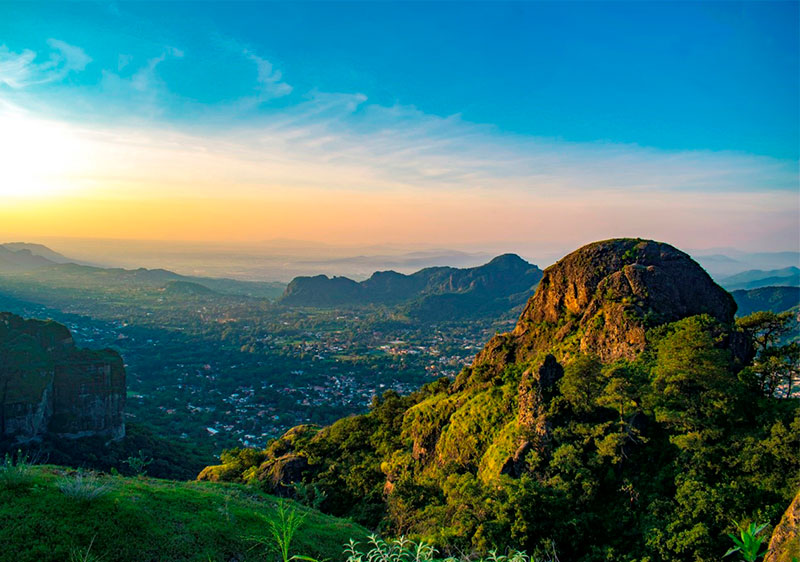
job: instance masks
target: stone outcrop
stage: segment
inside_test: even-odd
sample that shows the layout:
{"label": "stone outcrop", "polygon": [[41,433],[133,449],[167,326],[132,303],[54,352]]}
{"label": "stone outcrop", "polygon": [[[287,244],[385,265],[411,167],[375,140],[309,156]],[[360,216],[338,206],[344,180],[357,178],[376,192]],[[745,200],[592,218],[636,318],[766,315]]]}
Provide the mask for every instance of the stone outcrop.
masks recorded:
{"label": "stone outcrop", "polygon": [[800,559],[800,490],[797,494],[784,514],[781,520],[775,528],[769,543],[767,552],[764,558],[764,562],[789,562]]}
{"label": "stone outcrop", "polygon": [[284,497],[293,497],[295,492],[293,484],[302,481],[303,474],[309,467],[308,459],[304,456],[292,454],[287,454],[275,459],[271,459],[262,464],[258,471],[258,479],[266,489],[279,496]]}
{"label": "stone outcrop", "polygon": [[546,417],[547,405],[556,391],[556,385],[563,375],[563,367],[558,363],[553,355],[547,355],[540,365],[534,369],[528,369],[523,373],[518,390],[519,402],[517,422],[527,435],[535,439],[537,449],[543,452],[550,440],[550,424]]}
{"label": "stone outcrop", "polygon": [[74,438],[99,435],[114,439],[123,437],[125,429],[123,415],[126,393],[125,371],[120,356],[112,350],[96,351],[76,348],[68,328],[51,321],[26,320],[9,313],[0,313],[0,439],[24,442],[40,438],[46,434],[64,438]]}
{"label": "stone outcrop", "polygon": [[703,269],[686,254],[665,243],[639,239],[614,239],[589,244],[570,254],[546,270],[535,294],[528,302],[514,330],[494,337],[477,357],[473,365],[493,364],[500,365],[532,359],[539,353],[557,351],[562,355],[581,352],[594,354],[603,362],[634,358],[646,345],[646,331],[649,327],[700,314],[707,314],[726,324],[733,322],[736,305],[731,295],[717,285]]}

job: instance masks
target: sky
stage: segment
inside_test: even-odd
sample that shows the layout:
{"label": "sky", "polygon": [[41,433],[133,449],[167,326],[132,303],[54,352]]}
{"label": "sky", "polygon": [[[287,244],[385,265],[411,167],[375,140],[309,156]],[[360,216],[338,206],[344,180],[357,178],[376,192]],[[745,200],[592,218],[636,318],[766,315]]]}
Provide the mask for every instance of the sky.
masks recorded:
{"label": "sky", "polygon": [[244,3],[118,2],[0,2],[0,238],[30,240],[52,236],[154,240],[253,241],[284,238],[343,244],[422,244],[463,247],[568,246],[620,235],[654,238],[689,248],[734,247],[746,250],[797,250],[800,245],[800,54],[798,2],[712,3],[609,2],[401,2]]}

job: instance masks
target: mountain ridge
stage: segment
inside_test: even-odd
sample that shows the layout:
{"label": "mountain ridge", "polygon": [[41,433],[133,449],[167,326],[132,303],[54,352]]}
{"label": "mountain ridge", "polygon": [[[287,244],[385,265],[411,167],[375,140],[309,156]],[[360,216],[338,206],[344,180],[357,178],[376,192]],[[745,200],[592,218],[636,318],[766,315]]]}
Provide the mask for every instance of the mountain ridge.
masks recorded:
{"label": "mountain ridge", "polygon": [[26,250],[33,254],[44,258],[55,263],[82,263],[77,260],[72,259],[42,244],[37,243],[19,242],[13,242],[0,244],[0,247],[16,252],[20,250]]}
{"label": "mountain ridge", "polygon": [[[536,266],[527,262],[515,254],[502,254],[483,265],[471,268],[429,267],[408,275],[392,271],[378,271],[364,281],[358,282],[346,277],[329,277],[322,275],[311,277],[297,277],[290,282],[279,302],[283,305],[321,307],[363,305],[368,304],[405,305],[405,312],[412,316],[425,318],[469,313],[467,306],[476,307],[480,310],[503,308],[507,309],[522,303],[541,278],[542,271]],[[464,312],[458,312],[459,305],[464,306]]]}
{"label": "mountain ridge", "polygon": [[772,270],[762,270],[758,269],[748,270],[729,277],[723,278],[718,282],[728,290],[754,289],[771,286],[791,286],[796,287],[800,286],[800,268],[793,266]]}
{"label": "mountain ridge", "polygon": [[800,287],[780,286],[769,286],[753,289],[741,289],[730,292],[737,303],[737,316],[744,316],[759,311],[768,311],[779,313],[789,310],[796,309],[800,310]]}
{"label": "mountain ridge", "polygon": [[73,282],[78,286],[84,286],[87,282],[120,283],[136,282],[161,288],[171,282],[183,282],[201,285],[212,291],[227,294],[274,299],[278,297],[286,286],[282,283],[270,282],[244,281],[226,278],[197,277],[179,274],[162,268],[148,269],[143,267],[132,269],[100,267],[68,260],[57,262],[32,252],[30,246],[37,246],[43,249],[40,253],[49,253],[61,256],[45,246],[33,244],[18,244],[20,248],[16,250],[7,248],[16,244],[0,244],[0,279],[5,275],[19,276],[35,275],[37,280],[41,278],[53,278],[60,281]]}

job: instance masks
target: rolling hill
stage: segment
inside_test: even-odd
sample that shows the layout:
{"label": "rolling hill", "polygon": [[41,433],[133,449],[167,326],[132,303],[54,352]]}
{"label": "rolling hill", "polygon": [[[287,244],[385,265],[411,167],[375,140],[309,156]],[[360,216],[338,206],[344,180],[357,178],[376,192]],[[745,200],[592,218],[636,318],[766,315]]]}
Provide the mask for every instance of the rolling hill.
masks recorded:
{"label": "rolling hill", "polygon": [[793,266],[775,270],[749,270],[720,280],[720,284],[728,290],[751,289],[773,286],[783,286],[800,287],[800,268]]}
{"label": "rolling hill", "polygon": [[139,269],[105,268],[74,263],[44,246],[33,244],[0,244],[0,282],[4,276],[14,280],[56,287],[83,288],[135,287],[162,288],[173,282],[190,283],[219,293],[259,298],[276,299],[283,293],[285,287],[284,283],[245,281],[222,278],[213,278],[186,276],[163,269]]}
{"label": "rolling hill", "polygon": [[737,304],[737,316],[745,316],[755,312],[764,310],[779,313],[796,308],[800,308],[800,287],[763,287],[761,288],[746,290],[735,290],[731,293]]}
{"label": "rolling hill", "polygon": [[[119,562],[138,562],[146,560],[193,561],[221,560],[262,561],[274,552],[274,541],[270,533],[270,522],[279,520],[282,500],[253,489],[235,485],[223,485],[92,474],[53,466],[24,466],[20,468],[0,466],[0,520],[14,524],[0,524],[0,562],[62,562],[68,560],[111,560]],[[368,531],[354,523],[324,515],[287,500],[283,507],[305,517],[292,544],[291,553],[333,560],[341,557],[342,547],[350,538],[363,541]]]}

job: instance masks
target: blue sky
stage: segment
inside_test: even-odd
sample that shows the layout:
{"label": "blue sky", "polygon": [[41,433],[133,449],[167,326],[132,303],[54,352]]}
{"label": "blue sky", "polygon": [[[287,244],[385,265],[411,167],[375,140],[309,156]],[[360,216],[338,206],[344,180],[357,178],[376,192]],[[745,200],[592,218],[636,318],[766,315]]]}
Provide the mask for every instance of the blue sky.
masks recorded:
{"label": "blue sky", "polygon": [[119,68],[120,56],[129,57],[128,73],[172,48],[184,53],[182,58],[167,55],[158,72],[175,96],[164,117],[193,119],[199,108],[182,103],[188,100],[209,106],[242,97],[256,88],[256,68],[240,52],[246,49],[269,61],[291,87],[291,93],[264,104],[259,111],[275,111],[316,91],[365,94],[373,103],[412,105],[427,113],[443,116],[458,114],[468,121],[495,125],[504,131],[576,141],[606,140],[672,149],[732,150],[797,159],[800,146],[798,135],[798,3],[524,3],[329,3],[300,4],[223,3],[45,4],[3,4],[0,40],[11,51],[47,49],[46,40],[53,37],[80,47],[93,59],[84,72],[70,75],[68,85],[85,87],[87,96],[102,78],[102,70]]}
{"label": "blue sky", "polygon": [[[245,177],[216,169],[218,182],[260,186],[264,192],[291,185],[307,188],[324,176],[332,188],[387,192],[404,189],[497,190],[501,184],[528,197],[607,201],[627,195],[682,206],[677,197],[694,195],[697,209],[718,196],[721,212],[731,211],[725,234],[734,230],[739,210],[750,206],[754,223],[745,230],[766,245],[797,235],[798,158],[800,154],[798,3],[523,2],[189,3],[5,3],[0,4],[0,103],[14,114],[80,128],[67,134],[84,138],[91,127],[94,151],[100,137],[150,138],[151,154],[141,158],[152,164],[166,134],[180,135],[181,144],[203,144],[205,151],[248,162],[264,157],[280,163],[281,175],[253,170]],[[760,235],[756,225],[777,210],[781,229]],[[297,170],[322,163],[332,166],[306,178]],[[675,223],[671,229],[652,233],[663,236],[686,226]],[[167,180],[153,175],[136,179],[142,183]],[[117,168],[97,176],[121,178]],[[771,204],[751,207],[760,195]]]}

